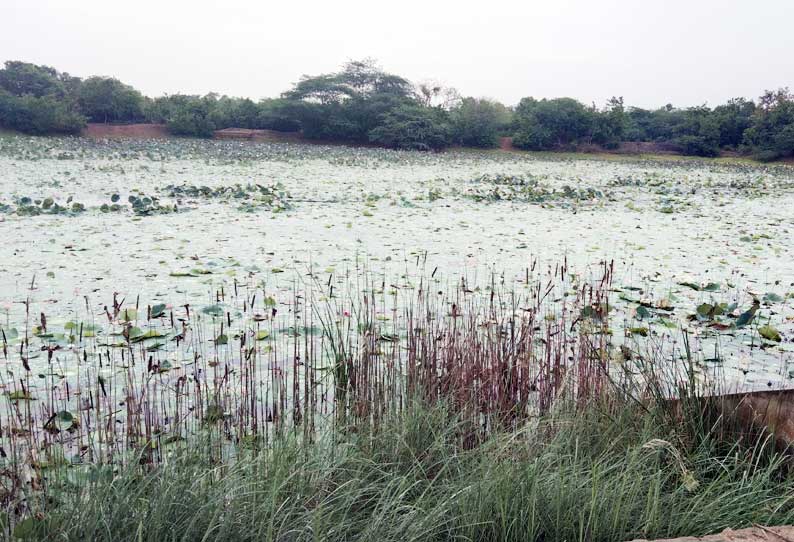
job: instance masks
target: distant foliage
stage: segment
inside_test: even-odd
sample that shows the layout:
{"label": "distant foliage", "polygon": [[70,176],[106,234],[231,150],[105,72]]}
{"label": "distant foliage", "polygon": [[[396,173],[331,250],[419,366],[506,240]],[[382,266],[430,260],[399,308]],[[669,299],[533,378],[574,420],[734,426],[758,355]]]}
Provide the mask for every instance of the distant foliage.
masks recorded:
{"label": "distant foliage", "polygon": [[607,103],[603,110],[599,111],[593,110],[592,142],[602,145],[606,148],[612,149],[618,147],[620,142],[624,139],[628,122],[623,99],[622,97],[612,97]]}
{"label": "distant foliage", "polygon": [[382,118],[380,125],[370,131],[370,141],[391,148],[411,150],[440,150],[450,145],[451,139],[451,132],[442,112],[417,105],[402,105],[385,114]]}
{"label": "distant foliage", "polygon": [[0,72],[0,126],[25,133],[37,135],[54,134],[77,134],[85,125],[85,119],[74,104],[74,91],[79,85],[79,80],[52,68],[16,61],[8,61]]}
{"label": "distant foliage", "polygon": [[722,148],[737,150],[742,142],[742,134],[747,127],[754,108],[754,103],[738,97],[713,110],[704,105],[682,109],[675,108],[671,105],[652,111],[632,107],[628,112],[628,124],[626,137],[630,140],[666,143],[683,154],[701,156],[717,156]]}
{"label": "distant foliage", "polygon": [[759,99],[759,103],[753,114],[750,127],[744,132],[744,141],[755,153],[758,158],[767,161],[794,155],[794,97],[788,88],[782,88],[776,91],[768,91]]}
{"label": "distant foliage", "polygon": [[515,147],[532,150],[548,150],[564,147],[589,140],[593,130],[594,112],[579,102],[571,98],[544,99],[539,101],[533,98],[523,98],[515,110],[515,120],[516,130],[513,141]]}
{"label": "distant foliage", "polygon": [[296,118],[290,114],[289,105],[287,101],[279,98],[273,99],[264,99],[258,103],[257,114],[257,122],[255,128],[272,130],[286,132],[296,132],[300,130],[300,124]]}
{"label": "distant foliage", "polygon": [[427,124],[441,119],[438,115],[430,114],[435,108],[421,105],[415,95],[412,84],[404,78],[384,72],[373,60],[348,62],[337,72],[315,76],[305,76],[289,91],[283,95],[289,110],[298,121],[305,137],[312,139],[357,143],[378,142],[385,145],[409,148],[398,143],[415,139],[417,133],[425,133],[433,137],[433,141],[415,142],[410,144],[411,148],[437,148],[437,133],[446,131],[446,126],[439,125],[430,130]]}
{"label": "distant foliage", "polygon": [[235,98],[213,94],[202,96],[176,94],[149,100],[145,103],[144,114],[149,122],[165,124],[173,134],[200,137],[211,137],[215,130],[227,128],[268,129],[289,132],[300,130],[298,122],[290,115],[289,109],[282,99],[266,99],[257,103],[249,99]]}
{"label": "distant foliage", "polygon": [[87,121],[107,123],[153,122],[165,124],[172,134],[196,137],[211,137],[216,130],[232,127],[302,133],[306,139],[355,144],[374,144],[400,149],[439,150],[452,145],[485,148],[497,147],[500,136],[512,136],[514,147],[531,150],[552,150],[615,149],[625,142],[647,142],[688,155],[717,157],[723,150],[750,154],[760,160],[773,160],[794,155],[794,97],[787,88],[765,92],[757,102],[737,97],[713,108],[703,105],[679,109],[670,104],[654,110],[626,106],[622,97],[611,97],[603,107],[588,105],[569,97],[549,99],[524,98],[513,108],[493,100],[463,96],[455,89],[437,81],[426,81],[415,85],[403,77],[386,72],[372,59],[347,62],[338,71],[303,77],[280,97],[255,100],[215,94],[197,95],[174,94],[151,99],[116,78],[95,76],[82,80],[48,66],[9,60],[0,71],[0,126],[34,135],[79,133]]}
{"label": "distant foliage", "polygon": [[143,119],[143,107],[144,99],[140,92],[114,78],[93,76],[83,81],[79,88],[78,95],[78,103],[81,111],[93,122],[124,122],[139,121]]}
{"label": "distant foliage", "polygon": [[487,148],[498,146],[498,137],[507,130],[512,120],[511,111],[502,104],[498,102],[486,99],[477,99],[468,97],[461,100],[459,104],[449,112],[453,143],[464,146]]}
{"label": "distant foliage", "polygon": [[689,108],[682,113],[679,123],[675,126],[673,142],[683,154],[698,156],[717,156],[719,152],[719,145],[720,133],[716,118],[708,107],[703,106]]}
{"label": "distant foliage", "polygon": [[712,113],[715,119],[719,133],[719,147],[727,148],[738,150],[743,143],[744,135],[745,131],[752,125],[756,107],[754,102],[743,98],[735,98],[730,100],[725,104],[715,107]]}
{"label": "distant foliage", "polygon": [[66,84],[70,77],[66,74],[62,74],[53,68],[19,61],[7,61],[4,68],[0,72],[0,88],[13,95],[18,96],[30,95],[36,97],[50,96],[63,97],[67,92],[68,85]]}
{"label": "distant foliage", "polygon": [[0,126],[19,131],[23,133],[36,135],[57,134],[78,134],[85,125],[85,118],[81,115],[68,107],[65,103],[52,96],[37,97],[32,95],[16,96],[4,91],[0,91]]}
{"label": "distant foliage", "polygon": [[172,134],[199,137],[211,137],[217,128],[213,116],[217,100],[212,96],[172,95],[155,99],[149,107],[147,114],[150,120],[161,123],[165,123]]}

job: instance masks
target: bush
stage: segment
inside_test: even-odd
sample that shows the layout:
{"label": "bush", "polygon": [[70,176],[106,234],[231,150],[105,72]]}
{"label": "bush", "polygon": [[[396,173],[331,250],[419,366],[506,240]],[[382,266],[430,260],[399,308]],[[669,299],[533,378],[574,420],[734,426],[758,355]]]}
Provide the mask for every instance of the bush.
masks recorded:
{"label": "bush", "polygon": [[612,97],[607,103],[604,109],[599,111],[593,111],[593,118],[592,141],[602,146],[607,149],[616,149],[624,138],[627,123],[627,119],[624,105],[623,98]]}
{"label": "bush", "polygon": [[138,91],[114,78],[100,77],[90,77],[81,84],[78,95],[78,103],[82,112],[93,122],[131,122],[141,120],[143,116],[143,97]]}
{"label": "bush", "polygon": [[175,135],[180,135],[200,137],[212,137],[217,125],[210,118],[210,110],[206,103],[199,99],[190,101],[183,107],[174,112],[168,119],[166,124],[169,132]]}
{"label": "bush", "polygon": [[497,102],[484,99],[464,98],[459,105],[450,111],[450,120],[453,142],[460,145],[472,147],[489,148],[497,146],[499,134],[506,128],[510,121],[510,113],[505,106]]}
{"label": "bush", "polygon": [[179,135],[199,137],[211,137],[217,128],[213,116],[216,101],[214,96],[208,95],[203,97],[187,95],[171,95],[154,99],[146,104],[145,116],[150,122],[165,123],[169,132],[175,135]]}
{"label": "bush", "polygon": [[79,134],[87,120],[79,113],[69,110],[65,104],[54,97],[49,96],[39,97],[28,95],[20,97],[15,96],[0,90],[0,126],[34,135],[59,134]]}
{"label": "bush", "polygon": [[753,158],[761,162],[770,162],[775,161],[781,158],[782,156],[780,152],[773,150],[761,150],[753,155]]}
{"label": "bush", "polygon": [[592,135],[593,129],[594,113],[579,102],[571,98],[560,98],[549,100],[545,99],[538,101],[532,98],[523,98],[517,107],[515,113],[516,130],[513,141],[515,147],[533,150],[546,150],[574,144]]}
{"label": "bush", "polygon": [[767,91],[759,100],[759,104],[754,113],[752,124],[744,133],[744,143],[754,150],[755,154],[767,157],[775,156],[782,157],[794,155],[794,95],[786,88],[775,91]]}
{"label": "bush", "polygon": [[411,150],[440,150],[450,145],[451,141],[449,126],[441,111],[427,108],[416,105],[406,105],[384,115],[380,125],[369,132],[370,141],[391,148]]}
{"label": "bush", "polygon": [[372,142],[396,148],[441,148],[449,144],[448,128],[439,126],[435,109],[420,105],[415,98],[411,84],[403,78],[383,71],[372,60],[348,62],[339,72],[304,77],[289,91],[283,94],[284,102],[279,105],[280,110],[299,122],[304,136],[311,139],[357,143]]}
{"label": "bush", "polygon": [[19,61],[7,61],[4,68],[0,70],[0,88],[12,95],[17,96],[31,95],[36,97],[51,96],[57,96],[61,97],[67,92],[63,81],[69,79],[68,74],[62,74],[53,68]]}
{"label": "bush", "polygon": [[714,157],[719,155],[719,147],[714,141],[702,136],[687,135],[676,138],[673,142],[682,154],[691,156]]}

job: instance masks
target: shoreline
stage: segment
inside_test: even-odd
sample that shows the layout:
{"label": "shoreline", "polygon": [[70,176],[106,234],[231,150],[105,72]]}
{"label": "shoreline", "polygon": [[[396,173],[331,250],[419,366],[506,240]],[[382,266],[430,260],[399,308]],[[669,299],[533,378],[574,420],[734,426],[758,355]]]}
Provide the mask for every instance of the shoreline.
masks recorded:
{"label": "shoreline", "polygon": [[[545,158],[558,159],[633,160],[709,162],[719,164],[739,164],[757,166],[777,166],[794,167],[794,158],[784,158],[769,162],[758,161],[750,156],[734,152],[723,152],[718,157],[707,157],[687,155],[671,150],[659,149],[657,144],[649,142],[624,142],[618,149],[606,149],[586,144],[582,150],[565,149],[536,151],[519,149],[512,146],[510,138],[502,137],[499,144],[492,148],[484,148],[453,146],[438,152],[473,152],[517,154]],[[317,140],[304,138],[299,132],[280,132],[272,130],[229,128],[215,131],[213,138],[198,138],[169,134],[164,124],[141,123],[133,124],[114,124],[88,123],[79,135],[67,136],[88,139],[122,139],[136,140],[159,139],[199,139],[261,143],[288,143],[325,146],[337,146],[353,148],[382,148],[376,145],[359,144],[336,141]],[[0,127],[0,137],[9,136],[38,137],[66,137],[60,134],[38,135],[29,135]]]}

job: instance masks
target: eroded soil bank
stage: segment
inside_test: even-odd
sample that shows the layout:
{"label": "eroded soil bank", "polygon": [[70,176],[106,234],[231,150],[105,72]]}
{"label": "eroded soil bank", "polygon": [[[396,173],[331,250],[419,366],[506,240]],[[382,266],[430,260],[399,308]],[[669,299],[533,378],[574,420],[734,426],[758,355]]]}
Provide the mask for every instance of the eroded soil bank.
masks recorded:
{"label": "eroded soil bank", "polygon": [[[753,528],[737,530],[728,529],[718,534],[701,537],[684,537],[672,539],[658,540],[653,542],[789,542],[794,541],[794,527],[790,526],[774,527],[767,527],[759,526]],[[642,540],[636,540],[631,542],[650,542],[644,539]]]}

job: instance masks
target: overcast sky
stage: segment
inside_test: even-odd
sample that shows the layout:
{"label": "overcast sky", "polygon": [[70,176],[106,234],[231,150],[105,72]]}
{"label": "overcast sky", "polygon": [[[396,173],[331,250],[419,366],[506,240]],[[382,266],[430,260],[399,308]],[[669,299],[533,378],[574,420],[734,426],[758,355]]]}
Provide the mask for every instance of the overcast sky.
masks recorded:
{"label": "overcast sky", "polygon": [[794,0],[603,0],[445,1],[433,0],[329,0],[321,3],[303,0],[0,0],[0,60],[16,59],[46,64],[79,76],[112,75],[150,95],[217,92],[256,99],[280,94],[303,75],[332,71],[347,60],[373,56],[387,70],[417,81],[433,79],[458,88],[464,95],[487,96],[514,105],[522,96],[549,97],[568,96],[600,104],[613,95],[624,95],[627,104],[642,106],[718,104],[733,96],[757,97],[765,88],[794,85]]}

